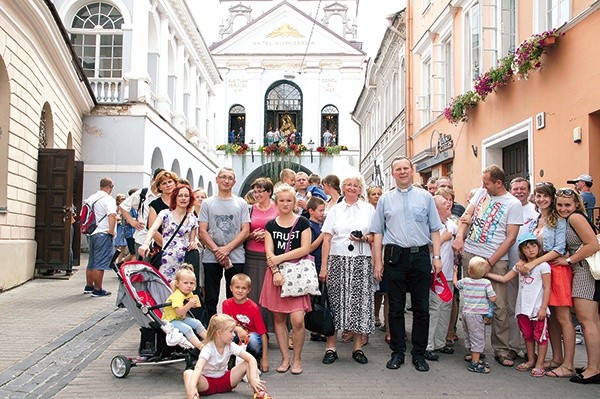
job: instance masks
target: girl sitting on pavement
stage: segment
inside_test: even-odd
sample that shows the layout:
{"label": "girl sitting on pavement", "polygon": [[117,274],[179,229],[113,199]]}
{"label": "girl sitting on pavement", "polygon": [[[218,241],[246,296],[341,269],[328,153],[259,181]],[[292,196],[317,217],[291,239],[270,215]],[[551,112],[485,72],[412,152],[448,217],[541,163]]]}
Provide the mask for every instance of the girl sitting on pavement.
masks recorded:
{"label": "girl sitting on pavement", "polygon": [[175,275],[175,279],[172,283],[174,292],[168,297],[167,301],[171,304],[165,307],[162,319],[168,321],[184,335],[197,349],[201,350],[203,346],[198,337],[206,338],[206,330],[200,321],[187,315],[192,308],[201,306],[198,296],[193,293],[196,285],[196,278],[192,265],[184,263]]}
{"label": "girl sitting on pavement", "polygon": [[[550,313],[548,307],[551,289],[551,267],[546,261],[533,268],[529,273],[520,274],[515,266],[504,276],[488,273],[487,277],[497,282],[506,283],[518,275],[519,279],[519,287],[515,310],[518,324],[526,344],[528,360],[515,368],[519,371],[530,371],[530,375],[534,377],[543,377],[546,373],[544,364],[547,351],[548,339],[547,318]],[[543,254],[542,250],[535,235],[531,233],[527,233],[518,237],[519,256],[523,261],[532,262]],[[535,348],[536,341],[538,345],[538,352],[536,357]]]}
{"label": "girl sitting on pavement", "polygon": [[[256,359],[233,341],[236,322],[230,315],[218,314],[211,318],[206,336],[206,343],[200,353],[198,360],[194,369],[184,371],[183,377],[187,398],[192,399],[200,398],[200,396],[229,392],[239,384],[246,375],[251,386],[256,394],[264,394],[264,382],[259,379]],[[238,364],[230,370],[226,368],[231,355],[235,355],[240,357],[245,361]]]}

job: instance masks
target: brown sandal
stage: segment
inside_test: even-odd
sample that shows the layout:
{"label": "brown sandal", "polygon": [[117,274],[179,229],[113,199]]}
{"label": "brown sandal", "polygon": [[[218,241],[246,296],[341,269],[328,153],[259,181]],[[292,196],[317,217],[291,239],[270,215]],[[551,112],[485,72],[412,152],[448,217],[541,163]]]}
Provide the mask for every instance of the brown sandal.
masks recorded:
{"label": "brown sandal", "polygon": [[562,365],[558,367],[546,372],[547,377],[558,378],[569,378],[575,376],[575,371],[574,369],[570,369]]}

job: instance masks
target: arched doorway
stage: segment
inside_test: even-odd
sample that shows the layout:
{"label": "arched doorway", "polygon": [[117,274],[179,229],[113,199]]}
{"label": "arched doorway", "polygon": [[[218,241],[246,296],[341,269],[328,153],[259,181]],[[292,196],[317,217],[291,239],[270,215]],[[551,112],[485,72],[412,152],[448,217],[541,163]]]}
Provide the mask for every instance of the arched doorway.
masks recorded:
{"label": "arched doorway", "polygon": [[338,135],[339,115],[339,111],[337,107],[331,104],[324,106],[321,112],[321,146],[333,146],[338,145]]}
{"label": "arched doorway", "polygon": [[245,195],[251,188],[252,182],[260,177],[269,177],[275,184],[279,179],[279,175],[282,169],[288,168],[293,170],[296,172],[302,171],[309,175],[313,173],[311,170],[295,162],[281,161],[267,162],[251,172],[244,180],[238,193],[239,197]]}
{"label": "arched doorway", "polygon": [[274,130],[279,131],[284,140],[284,135],[288,136],[294,132],[294,142],[299,144],[302,143],[302,114],[303,104],[302,93],[298,85],[290,81],[282,80],[273,83],[267,90],[265,96],[265,123],[263,133],[264,141],[264,145],[267,145],[266,133],[270,130]]}

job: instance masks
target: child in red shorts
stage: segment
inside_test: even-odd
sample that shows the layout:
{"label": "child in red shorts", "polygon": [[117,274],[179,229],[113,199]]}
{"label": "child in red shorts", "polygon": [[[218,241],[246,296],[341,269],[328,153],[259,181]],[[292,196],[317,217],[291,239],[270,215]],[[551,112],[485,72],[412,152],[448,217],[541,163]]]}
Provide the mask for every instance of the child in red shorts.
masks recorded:
{"label": "child in red shorts", "polygon": [[[550,313],[548,309],[551,287],[551,268],[547,262],[543,262],[526,274],[520,274],[514,266],[505,276],[488,273],[487,278],[504,283],[519,275],[519,288],[515,310],[519,327],[526,342],[528,361],[517,366],[518,371],[530,371],[530,376],[541,377],[545,375],[544,365],[548,341],[547,318]],[[518,237],[519,257],[526,262],[530,262],[542,255],[542,249],[533,233],[527,233]],[[536,342],[538,346],[538,352],[536,361],[535,346]]]}
{"label": "child in red shorts", "polygon": [[[265,392],[264,382],[259,379],[256,359],[238,345],[233,343],[234,331],[236,324],[235,320],[227,315],[216,315],[211,318],[207,332],[205,343],[201,351],[194,370],[185,370],[183,376],[186,394],[189,399],[196,399],[202,396],[228,392],[237,386],[246,374],[249,382],[255,393]],[[227,365],[231,355],[240,356],[244,361],[238,364],[230,370],[227,370]]]}

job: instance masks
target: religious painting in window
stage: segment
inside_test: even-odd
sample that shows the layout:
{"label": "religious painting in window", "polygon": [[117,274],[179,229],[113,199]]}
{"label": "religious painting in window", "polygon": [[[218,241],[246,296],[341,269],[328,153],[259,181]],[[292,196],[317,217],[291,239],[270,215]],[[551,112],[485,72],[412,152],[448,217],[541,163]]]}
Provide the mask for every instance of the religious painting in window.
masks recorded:
{"label": "religious painting in window", "polygon": [[286,145],[302,143],[302,93],[297,85],[289,81],[279,81],[272,84],[266,92],[265,97],[265,115],[264,138],[264,145],[279,144],[285,143]]}
{"label": "religious painting in window", "polygon": [[229,111],[229,121],[228,144],[245,144],[245,108],[241,105],[238,104],[231,107]]}
{"label": "religious painting in window", "polygon": [[338,132],[339,120],[339,112],[337,108],[333,105],[328,105],[322,108],[321,115],[321,146],[325,147],[338,145],[338,138],[339,130]]}

